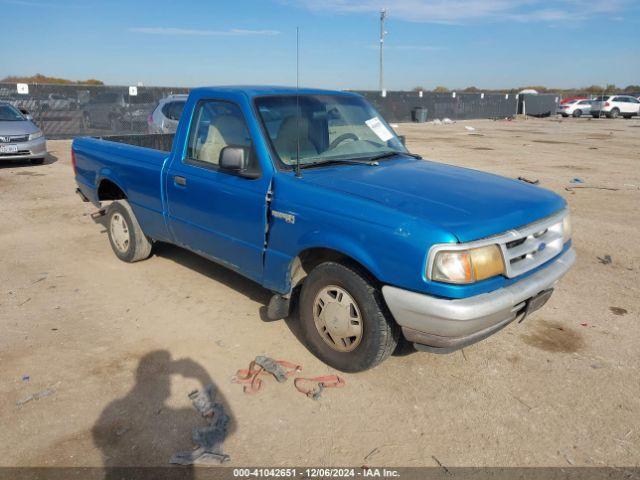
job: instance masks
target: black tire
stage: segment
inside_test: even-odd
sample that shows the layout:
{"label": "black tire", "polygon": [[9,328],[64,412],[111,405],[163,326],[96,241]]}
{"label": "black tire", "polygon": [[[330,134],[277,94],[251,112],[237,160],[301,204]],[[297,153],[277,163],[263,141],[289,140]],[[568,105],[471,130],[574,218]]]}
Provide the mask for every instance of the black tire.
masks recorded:
{"label": "black tire", "polygon": [[[126,200],[116,200],[108,207],[107,216],[107,229],[110,243],[113,250],[116,255],[120,260],[131,263],[146,259],[151,255],[152,243],[146,236],[142,230],[129,204]],[[127,237],[125,242],[114,232],[123,225],[121,222],[124,222],[124,234]]]}
{"label": "black tire", "polygon": [[30,159],[30,163],[33,165],[42,165],[44,162],[44,158],[33,158],[35,159]]}
{"label": "black tire", "polygon": [[617,108],[613,108],[609,114],[608,117],[614,119],[618,117],[620,113],[620,110]]}
{"label": "black tire", "polygon": [[580,118],[582,115],[582,111],[579,109],[578,109],[573,112],[573,117],[576,118]]}
{"label": "black tire", "polygon": [[567,118],[568,116],[569,115],[565,113],[561,113],[561,115],[563,118]]}
{"label": "black tire", "polygon": [[593,118],[599,118],[600,115],[598,114],[591,114]]}
{"label": "black tire", "polygon": [[632,115],[623,115],[623,118],[628,120],[629,119],[633,118],[632,117]]}
{"label": "black tire", "polygon": [[[299,309],[302,333],[306,343],[311,352],[325,363],[343,372],[359,372],[375,367],[394,352],[400,337],[400,331],[387,308],[381,293],[374,285],[355,269],[335,262],[327,262],[319,265],[310,272],[303,284],[300,296]],[[355,301],[360,313],[362,333],[358,344],[353,350],[346,352],[339,351],[329,345],[320,334],[314,320],[314,304],[317,296],[322,289],[330,286],[337,286],[345,290]]]}

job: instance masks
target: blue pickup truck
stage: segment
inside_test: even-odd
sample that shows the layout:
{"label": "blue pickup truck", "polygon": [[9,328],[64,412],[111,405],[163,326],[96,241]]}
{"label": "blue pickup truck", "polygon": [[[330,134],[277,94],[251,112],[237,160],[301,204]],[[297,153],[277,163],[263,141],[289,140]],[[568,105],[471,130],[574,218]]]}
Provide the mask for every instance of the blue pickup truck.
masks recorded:
{"label": "blue pickup truck", "polygon": [[342,371],[359,372],[379,364],[392,353],[403,336],[420,350],[447,353],[480,340],[541,307],[549,298],[555,285],[575,261],[567,203],[559,196],[540,187],[486,173],[424,160],[408,151],[394,131],[363,97],[347,92],[255,86],[202,88],[191,91],[175,135],[137,135],[74,139],[71,157],[80,196],[103,210],[112,249],[122,261],[133,262],[148,258],[156,241],[173,243],[236,271],[273,292],[267,311],[270,318],[285,318],[295,311],[308,348],[324,362]]}

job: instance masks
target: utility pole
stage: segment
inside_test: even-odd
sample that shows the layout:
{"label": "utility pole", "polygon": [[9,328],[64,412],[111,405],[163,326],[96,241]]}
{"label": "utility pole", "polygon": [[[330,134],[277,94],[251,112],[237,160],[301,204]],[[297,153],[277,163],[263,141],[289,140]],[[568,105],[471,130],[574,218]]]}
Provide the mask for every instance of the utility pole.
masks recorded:
{"label": "utility pole", "polygon": [[385,96],[386,93],[384,89],[384,77],[383,56],[384,38],[387,33],[384,28],[385,19],[387,14],[387,10],[383,8],[380,12],[380,33],[379,60],[379,88],[381,95]]}

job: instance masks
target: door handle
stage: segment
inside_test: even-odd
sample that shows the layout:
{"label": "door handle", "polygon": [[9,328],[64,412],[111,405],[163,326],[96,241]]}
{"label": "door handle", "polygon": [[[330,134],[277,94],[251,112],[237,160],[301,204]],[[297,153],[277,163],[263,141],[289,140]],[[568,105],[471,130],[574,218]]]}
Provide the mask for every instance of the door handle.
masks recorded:
{"label": "door handle", "polygon": [[185,177],[179,176],[175,175],[177,176],[174,176],[174,183],[177,185],[182,186],[186,186],[187,182]]}

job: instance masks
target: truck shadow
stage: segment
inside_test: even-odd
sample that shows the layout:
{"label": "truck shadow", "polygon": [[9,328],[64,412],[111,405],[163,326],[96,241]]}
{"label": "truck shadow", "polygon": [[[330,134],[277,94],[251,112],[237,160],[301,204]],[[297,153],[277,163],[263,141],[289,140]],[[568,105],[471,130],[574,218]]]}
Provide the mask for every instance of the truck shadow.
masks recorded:
{"label": "truck shadow", "polygon": [[31,164],[29,160],[0,160],[0,169],[21,168],[31,167],[33,169],[37,169],[44,165],[49,165],[54,163],[58,161],[58,157],[50,153],[47,153],[42,164],[38,165],[34,164]]}
{"label": "truck shadow", "polygon": [[[217,394],[214,402],[223,404],[224,411],[230,418],[227,437],[236,430],[236,421],[226,400],[219,392],[209,374],[200,364],[188,358],[180,359],[172,359],[168,350],[156,350],[146,354],[140,359],[135,374],[136,383],[124,397],[112,401],[103,411],[92,429],[93,442],[101,452],[105,471],[105,479],[110,480],[130,477],[132,467],[168,467],[170,458],[177,452],[191,451],[193,447],[191,439],[193,428],[206,426],[206,420],[199,415],[195,408],[175,408],[169,405],[168,401],[171,396],[171,376],[176,375],[197,380],[200,384],[198,389],[202,389],[208,385],[213,385]],[[189,467],[174,467],[181,469],[180,478],[188,479],[195,478],[193,469]],[[174,469],[163,468],[168,478]],[[160,470],[158,478],[165,478]],[[190,392],[184,392],[185,396]]]}
{"label": "truck shadow", "polygon": [[237,291],[264,306],[268,304],[271,296],[270,292],[257,283],[227,268],[194,253],[180,247],[169,244],[159,242],[154,245],[153,254],[162,258],[168,259],[198,273]]}

